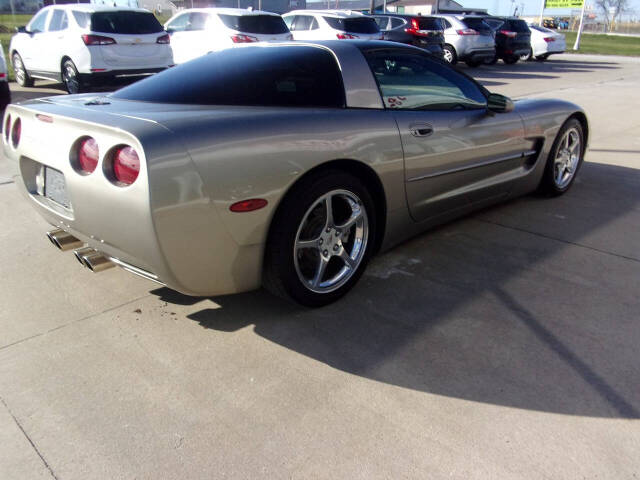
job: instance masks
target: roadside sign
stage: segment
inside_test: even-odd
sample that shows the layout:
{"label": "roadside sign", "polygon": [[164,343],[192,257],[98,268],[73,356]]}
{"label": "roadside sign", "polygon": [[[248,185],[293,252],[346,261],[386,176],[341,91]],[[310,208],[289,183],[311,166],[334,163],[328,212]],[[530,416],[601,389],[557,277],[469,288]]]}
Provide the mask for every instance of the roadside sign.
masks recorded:
{"label": "roadside sign", "polygon": [[546,0],[545,5],[546,8],[582,8],[584,0]]}

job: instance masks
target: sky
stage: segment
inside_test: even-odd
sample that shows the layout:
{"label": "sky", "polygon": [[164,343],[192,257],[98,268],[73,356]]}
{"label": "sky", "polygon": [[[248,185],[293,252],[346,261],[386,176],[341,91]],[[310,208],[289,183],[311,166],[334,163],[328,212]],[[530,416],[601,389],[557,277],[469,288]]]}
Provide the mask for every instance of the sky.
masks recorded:
{"label": "sky", "polygon": [[[541,6],[541,0],[517,0],[513,3],[509,0],[456,0],[467,8],[480,8],[487,9],[491,14],[498,15],[508,15],[512,14],[514,10],[514,6],[519,6],[524,3],[524,11],[522,14],[526,16],[539,15]],[[545,9],[545,16],[560,16],[570,14],[571,10],[561,9]],[[630,7],[635,11],[636,17],[640,17],[640,0],[629,0]],[[587,0],[587,7],[595,2]]]}

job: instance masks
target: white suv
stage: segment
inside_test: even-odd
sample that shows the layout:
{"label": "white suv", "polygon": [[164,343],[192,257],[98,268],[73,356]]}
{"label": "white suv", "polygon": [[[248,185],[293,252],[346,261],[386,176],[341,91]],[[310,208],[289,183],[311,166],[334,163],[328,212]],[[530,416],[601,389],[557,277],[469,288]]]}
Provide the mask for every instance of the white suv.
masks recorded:
{"label": "white suv", "polygon": [[381,40],[383,36],[374,18],[358,12],[343,10],[296,10],[287,13],[282,16],[293,36],[294,40],[321,40],[350,39]]}
{"label": "white suv", "polygon": [[197,8],[182,10],[165,23],[165,29],[171,36],[171,45],[175,63],[182,63],[210,52],[230,47],[236,44],[269,41],[281,41],[292,40],[292,35],[280,16],[271,12],[232,8]]}
{"label": "white suv", "polygon": [[168,35],[152,13],[147,10],[124,7],[111,7],[92,4],[69,4],[45,7],[34,16],[26,27],[19,27],[17,34],[12,37],[9,52],[14,69],[17,83],[23,86],[31,86],[35,78],[62,81],[68,93],[78,93],[92,83],[108,81],[118,76],[144,75],[160,71],[174,64]]}

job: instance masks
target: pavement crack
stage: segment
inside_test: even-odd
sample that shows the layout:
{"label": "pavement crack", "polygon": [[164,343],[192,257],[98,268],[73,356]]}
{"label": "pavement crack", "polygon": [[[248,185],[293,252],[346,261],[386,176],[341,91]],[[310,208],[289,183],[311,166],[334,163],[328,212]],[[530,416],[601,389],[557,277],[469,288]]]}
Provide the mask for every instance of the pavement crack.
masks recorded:
{"label": "pavement crack", "polygon": [[6,345],[0,346],[0,351],[4,350],[11,347],[48,334],[65,328],[71,325],[88,320],[97,316],[104,314],[135,302],[139,301],[152,295],[149,293],[126,302],[103,310],[58,326],[45,331],[16,341]]}
{"label": "pavement crack", "polygon": [[480,218],[476,218],[477,221],[494,225],[504,228],[529,234],[543,238],[575,246],[622,259],[629,260],[640,263],[640,259],[624,255],[611,252],[594,247],[589,246],[568,240],[561,239],[556,237],[518,227],[508,225],[491,220]]}
{"label": "pavement crack", "polygon": [[15,423],[32,447],[47,469],[51,475],[55,480],[59,480],[59,477],[55,473],[29,435],[25,430],[20,422],[8,406],[4,399],[0,395],[0,401],[4,406],[7,411],[13,419]]}
{"label": "pavement crack", "polygon": [[16,183],[12,180],[7,180],[9,181],[0,181],[0,186],[5,185],[13,184]]}

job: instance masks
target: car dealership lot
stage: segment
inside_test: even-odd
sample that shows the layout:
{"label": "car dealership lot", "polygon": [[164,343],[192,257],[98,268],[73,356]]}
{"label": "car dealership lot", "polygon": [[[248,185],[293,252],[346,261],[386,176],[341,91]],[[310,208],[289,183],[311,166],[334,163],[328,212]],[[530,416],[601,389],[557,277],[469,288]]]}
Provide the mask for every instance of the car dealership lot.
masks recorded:
{"label": "car dealership lot", "polygon": [[[2,276],[0,326],[0,478],[433,478],[633,478],[640,475],[640,360],[638,356],[640,291],[640,148],[637,86],[640,79],[638,59],[560,55],[546,62],[464,69],[494,91],[513,96],[562,97],[584,106],[591,123],[590,151],[571,192],[555,200],[530,196],[487,210],[422,235],[374,259],[358,286],[344,300],[319,310],[307,310],[284,303],[261,291],[209,300],[184,297],[115,268],[95,276],[79,266],[71,253],[56,251],[43,236],[48,227],[12,185],[6,160],[0,159],[1,251]],[[14,100],[55,92],[40,87],[14,91]]]}

